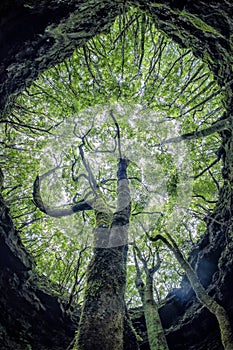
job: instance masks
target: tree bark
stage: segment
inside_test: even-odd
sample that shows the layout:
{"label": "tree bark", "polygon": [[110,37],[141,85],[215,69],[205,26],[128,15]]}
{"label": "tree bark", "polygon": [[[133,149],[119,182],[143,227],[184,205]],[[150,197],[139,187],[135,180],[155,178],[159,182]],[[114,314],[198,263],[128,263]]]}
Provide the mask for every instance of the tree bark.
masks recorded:
{"label": "tree bark", "polygon": [[169,350],[167,343],[164,332],[161,322],[157,304],[154,299],[153,292],[153,278],[148,272],[146,279],[146,284],[144,288],[145,289],[144,294],[144,298],[143,305],[146,324],[150,349],[151,350]]}
{"label": "tree bark", "polygon": [[[159,269],[161,261],[160,262],[160,258],[157,263],[153,268],[149,269],[146,260],[142,257],[139,249],[134,245],[134,258],[136,269],[136,282],[135,284],[140,296],[143,307],[143,310],[145,318],[148,338],[150,350],[168,350],[168,347],[163,327],[161,321],[159,313],[158,306],[154,300],[153,283],[153,276],[155,272]],[[137,260],[136,251],[139,258],[143,264],[144,271],[146,275],[146,283],[143,282],[142,277],[141,271]]]}
{"label": "tree bark", "polygon": [[100,349],[107,350],[114,349],[119,350],[123,350],[123,332],[125,313],[124,293],[125,289],[126,275],[125,263],[124,263],[127,247],[123,246],[122,247],[106,248],[95,248],[93,258],[88,268],[87,285],[85,291],[85,297],[78,334],[78,350],[85,350]]}
{"label": "tree bark", "polygon": [[131,200],[126,171],[128,164],[127,159],[120,159],[118,166],[118,190],[117,207],[116,212],[112,215],[103,199],[99,198],[94,206],[96,219],[96,227],[94,231],[95,236],[94,241],[95,246],[92,259],[88,267],[87,286],[86,284],[84,303],[81,317],[76,346],[79,350],[91,350],[95,349],[112,350],[124,350],[124,326],[126,317],[124,296],[125,292],[126,280],[127,240],[127,234],[129,223],[131,204]]}

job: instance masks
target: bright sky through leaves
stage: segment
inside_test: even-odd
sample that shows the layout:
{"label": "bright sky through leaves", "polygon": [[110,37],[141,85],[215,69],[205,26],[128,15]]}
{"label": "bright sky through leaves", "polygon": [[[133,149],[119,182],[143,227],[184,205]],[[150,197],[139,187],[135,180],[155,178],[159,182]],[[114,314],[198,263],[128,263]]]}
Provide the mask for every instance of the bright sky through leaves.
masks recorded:
{"label": "bright sky through leaves", "polygon": [[[5,173],[5,196],[10,206],[15,223],[21,233],[22,239],[36,260],[38,273],[48,275],[58,293],[68,296],[72,292],[77,302],[83,285],[85,269],[90,255],[94,217],[90,212],[77,214],[67,219],[56,219],[48,218],[37,210],[32,201],[32,186],[37,174],[41,175],[55,166],[61,167],[42,182],[42,193],[44,202],[50,205],[68,205],[75,199],[88,195],[88,184],[82,175],[77,182],[71,178],[85,173],[77,148],[83,136],[88,133],[85,154],[101,187],[102,194],[106,197],[110,206],[114,205],[116,184],[117,152],[108,152],[114,149],[115,129],[108,112],[113,109],[121,131],[121,143],[123,151],[131,161],[129,169],[130,184],[133,200],[130,240],[137,239],[136,243],[150,264],[154,257],[155,249],[147,240],[146,235],[167,228],[185,252],[191,249],[196,238],[204,229],[199,220],[211,210],[217,197],[220,178],[219,163],[207,169],[215,160],[219,142],[218,135],[214,133],[205,138],[192,139],[189,143],[163,144],[164,140],[190,132],[194,133],[212,125],[224,112],[221,102],[221,93],[206,65],[195,58],[190,51],[182,49],[158,32],[149,17],[137,11],[131,11],[117,18],[109,33],[100,35],[75,51],[71,58],[41,75],[37,81],[16,100],[14,109],[2,129],[2,142],[5,147],[1,162]],[[158,297],[164,296],[180,280],[179,269],[166,247],[161,247],[161,255],[164,261],[156,279]],[[128,301],[137,302],[138,296],[134,286],[135,271],[132,256],[129,256],[129,283]],[[72,169],[75,157],[77,161]]]}

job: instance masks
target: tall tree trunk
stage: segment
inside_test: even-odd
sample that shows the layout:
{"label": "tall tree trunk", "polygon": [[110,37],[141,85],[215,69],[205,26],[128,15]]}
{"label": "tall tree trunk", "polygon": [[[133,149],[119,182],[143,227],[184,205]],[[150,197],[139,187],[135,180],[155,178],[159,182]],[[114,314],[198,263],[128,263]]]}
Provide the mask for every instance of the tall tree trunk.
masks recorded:
{"label": "tall tree trunk", "polygon": [[[157,265],[150,269],[148,266],[147,261],[143,258],[139,249],[135,245],[133,250],[134,256],[135,265],[137,273],[136,278],[136,287],[139,293],[143,307],[144,314],[146,322],[147,333],[150,347],[150,350],[168,350],[168,346],[158,310],[158,307],[154,299],[153,286],[153,276],[155,272],[159,269],[161,261],[158,259]],[[143,281],[141,271],[137,260],[136,251],[139,258],[143,264],[144,271],[146,275],[146,285]]]}
{"label": "tall tree trunk", "polygon": [[78,338],[78,350],[89,350],[100,349],[111,350],[109,349],[123,350],[123,332],[125,313],[125,308],[124,297],[126,277],[125,258],[127,247],[122,245],[121,247],[105,248],[95,248],[93,258],[88,268],[88,273],[84,304],[82,312]]}
{"label": "tall tree trunk", "polygon": [[126,171],[128,164],[127,159],[120,159],[118,166],[118,197],[117,210],[112,216],[103,200],[99,199],[99,203],[95,206],[96,220],[95,237],[94,239],[95,245],[93,257],[88,268],[87,286],[86,286],[84,303],[79,327],[77,344],[78,350],[108,350],[112,349],[117,350],[124,350],[124,325],[126,316],[124,298],[126,282],[126,263],[128,246],[127,245],[127,235],[130,213],[130,205],[131,201]]}
{"label": "tall tree trunk", "polygon": [[144,312],[146,323],[148,337],[150,348],[150,350],[168,350],[168,347],[163,328],[161,322],[158,310],[158,307],[154,299],[153,294],[153,278],[148,272],[146,279],[146,284],[144,287],[144,298],[143,302]]}

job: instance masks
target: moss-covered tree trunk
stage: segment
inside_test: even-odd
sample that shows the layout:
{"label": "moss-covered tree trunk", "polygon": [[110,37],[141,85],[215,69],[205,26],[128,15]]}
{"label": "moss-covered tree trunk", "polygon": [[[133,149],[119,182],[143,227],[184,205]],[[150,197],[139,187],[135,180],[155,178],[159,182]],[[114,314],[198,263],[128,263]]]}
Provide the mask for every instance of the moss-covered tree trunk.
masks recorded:
{"label": "moss-covered tree trunk", "polygon": [[84,302],[78,334],[77,345],[78,350],[91,350],[96,349],[108,350],[112,349],[117,350],[124,350],[124,325],[126,316],[124,296],[125,292],[126,278],[127,239],[130,211],[130,195],[126,171],[128,164],[127,159],[120,159],[118,167],[118,200],[117,209],[113,216],[105,205],[103,200],[98,203],[95,207],[96,219],[96,224],[94,241],[95,245],[92,259],[88,267],[87,283]]}
{"label": "moss-covered tree trunk", "polygon": [[144,297],[143,304],[144,312],[146,323],[148,337],[150,348],[150,350],[168,350],[168,347],[163,328],[161,322],[158,310],[158,307],[154,299],[153,292],[153,276],[150,275],[150,273],[147,273],[146,282],[144,289]]}
{"label": "moss-covered tree trunk", "polygon": [[87,285],[85,293],[85,299],[81,319],[78,338],[78,350],[109,349],[123,350],[123,332],[125,313],[124,295],[126,276],[126,271],[124,262],[126,251],[126,246],[110,248],[95,248],[93,258],[88,267],[88,272]]}
{"label": "moss-covered tree trunk", "polygon": [[[137,273],[136,278],[136,287],[139,293],[143,307],[144,316],[146,322],[147,334],[149,342],[150,350],[168,350],[168,346],[161,321],[157,305],[154,298],[153,285],[153,276],[155,272],[159,269],[161,261],[158,256],[158,261],[156,265],[152,268],[148,268],[147,260],[143,258],[139,249],[134,245],[134,257],[135,265]],[[146,283],[143,282],[142,275],[137,259],[136,252],[143,265],[143,268],[146,275]]]}

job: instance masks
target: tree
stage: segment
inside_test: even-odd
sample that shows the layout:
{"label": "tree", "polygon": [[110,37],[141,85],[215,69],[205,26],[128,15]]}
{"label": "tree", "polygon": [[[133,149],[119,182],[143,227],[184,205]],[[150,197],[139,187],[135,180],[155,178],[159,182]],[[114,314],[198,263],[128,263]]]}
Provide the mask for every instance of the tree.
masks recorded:
{"label": "tree", "polygon": [[[161,262],[158,252],[157,254],[157,262],[155,266],[153,256],[153,263],[152,267],[148,268],[148,258],[143,257],[140,250],[135,244],[134,246],[134,257],[137,274],[135,283],[139,293],[143,307],[145,316],[148,336],[150,347],[151,350],[162,349],[168,349],[168,347],[165,336],[158,310],[158,306],[156,304],[154,294],[154,288],[153,284],[154,274],[159,270]],[[137,260],[137,256],[142,263],[143,267],[146,277],[146,283],[144,283],[142,277],[142,273]]]}
{"label": "tree", "polygon": [[228,180],[228,177],[227,178]]}
{"label": "tree", "polygon": [[[93,198],[90,200],[82,200],[67,211],[56,209],[46,208],[41,199],[39,178],[38,176],[34,184],[34,201],[40,210],[52,216],[59,216],[68,215],[79,211],[90,210],[94,210],[95,214],[94,243],[94,252],[91,261],[87,270],[87,279],[84,298],[84,303],[78,333],[77,345],[78,349],[89,349],[106,348],[123,349],[124,325],[127,314],[125,311],[124,295],[126,282],[127,236],[131,207],[131,201],[127,175],[128,160],[122,157],[120,139],[120,130],[111,110],[112,117],[115,122],[117,130],[119,161],[117,175],[117,207],[115,213],[112,213],[102,194],[88,162],[85,157],[83,149],[85,145],[86,136],[82,137],[83,143],[79,146],[79,150],[82,162],[87,173],[87,177]],[[134,348],[137,347],[136,338]]]}
{"label": "tree", "polygon": [[229,317],[226,310],[209,295],[203,287],[197,275],[191,266],[188,262],[184,257],[176,243],[169,233],[167,233],[169,238],[170,242],[162,235],[158,235],[149,239],[153,242],[160,240],[164,242],[174,254],[177,259],[184,270],[198,299],[204,306],[208,308],[209,311],[215,315],[218,321],[221,335],[221,339],[224,349],[232,349],[233,345],[233,339],[230,321]]}

